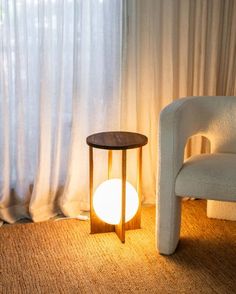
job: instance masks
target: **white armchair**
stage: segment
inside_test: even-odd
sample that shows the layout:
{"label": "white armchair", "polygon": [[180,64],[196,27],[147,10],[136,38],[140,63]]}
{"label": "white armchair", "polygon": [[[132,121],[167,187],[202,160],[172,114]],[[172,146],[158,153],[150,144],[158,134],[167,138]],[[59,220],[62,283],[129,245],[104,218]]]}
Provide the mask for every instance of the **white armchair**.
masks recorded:
{"label": "white armchair", "polygon": [[[209,199],[236,202],[236,97],[207,96],[209,97],[189,97],[177,100],[170,104],[161,112],[160,119],[160,155],[159,178],[157,201],[157,248],[160,253],[168,255],[174,253],[179,241],[181,221],[181,197],[190,196],[202,199]],[[211,141],[211,154],[193,156],[184,163],[184,149],[188,138],[197,134],[203,135]]]}

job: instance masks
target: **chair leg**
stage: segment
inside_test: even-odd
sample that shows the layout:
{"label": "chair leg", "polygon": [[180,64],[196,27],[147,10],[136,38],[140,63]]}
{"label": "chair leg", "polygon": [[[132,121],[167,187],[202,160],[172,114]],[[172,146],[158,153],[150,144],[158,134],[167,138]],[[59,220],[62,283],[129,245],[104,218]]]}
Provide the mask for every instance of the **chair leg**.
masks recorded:
{"label": "chair leg", "polygon": [[181,205],[182,199],[173,194],[171,198],[163,196],[159,198],[157,206],[157,248],[160,254],[169,255],[173,254],[178,244],[180,235],[181,219]]}

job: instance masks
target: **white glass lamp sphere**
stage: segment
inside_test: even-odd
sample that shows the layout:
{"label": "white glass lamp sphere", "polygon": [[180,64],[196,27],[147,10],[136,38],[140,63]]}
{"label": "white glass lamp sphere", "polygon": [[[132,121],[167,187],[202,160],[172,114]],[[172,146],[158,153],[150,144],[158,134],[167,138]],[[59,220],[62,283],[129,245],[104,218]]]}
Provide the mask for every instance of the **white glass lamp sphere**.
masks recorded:
{"label": "white glass lamp sphere", "polygon": [[[106,181],[99,185],[94,194],[93,201],[93,205],[95,212],[100,219],[109,224],[115,225],[120,223],[122,203],[121,198],[122,200],[122,181],[119,179],[111,179]],[[128,182],[126,182],[126,194],[125,217],[125,223],[132,219],[135,215],[138,209],[139,203],[138,195],[134,187]]]}

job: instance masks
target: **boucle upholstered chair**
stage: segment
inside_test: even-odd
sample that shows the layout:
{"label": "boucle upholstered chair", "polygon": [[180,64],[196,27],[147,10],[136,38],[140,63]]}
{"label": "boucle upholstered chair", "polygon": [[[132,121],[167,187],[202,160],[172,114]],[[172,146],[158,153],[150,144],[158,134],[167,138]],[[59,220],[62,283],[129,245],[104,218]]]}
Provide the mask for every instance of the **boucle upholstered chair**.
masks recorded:
{"label": "boucle upholstered chair", "polygon": [[[209,97],[189,97],[177,100],[172,103],[161,112],[160,119],[160,153],[159,180],[157,200],[157,248],[159,253],[168,255],[174,253],[179,241],[181,220],[181,197],[187,196],[191,196],[202,199],[210,199],[224,201],[236,201],[236,97],[207,96]],[[188,138],[197,134],[203,135],[211,141],[211,154],[193,156],[184,163],[184,149]]]}

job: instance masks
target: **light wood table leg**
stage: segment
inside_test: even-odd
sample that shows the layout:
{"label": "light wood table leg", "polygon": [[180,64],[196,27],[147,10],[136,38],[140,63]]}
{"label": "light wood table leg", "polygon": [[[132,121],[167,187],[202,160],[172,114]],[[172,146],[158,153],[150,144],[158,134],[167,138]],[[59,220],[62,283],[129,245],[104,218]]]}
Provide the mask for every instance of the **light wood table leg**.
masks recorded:
{"label": "light wood table leg", "polygon": [[90,228],[91,234],[93,231],[93,223],[95,212],[93,206],[93,147],[90,146],[89,149],[89,178],[90,200]]}
{"label": "light wood table leg", "polygon": [[121,202],[122,200],[121,207],[121,219],[119,224],[115,226],[115,230],[122,243],[126,242],[125,241],[125,217],[126,199],[126,150],[122,150],[122,197]]}
{"label": "light wood table leg", "polygon": [[115,226],[113,225],[108,224],[102,221],[96,214],[93,206],[94,178],[94,168],[93,151],[93,147],[90,146],[89,149],[89,177],[90,197],[90,230],[91,234],[97,233],[114,232],[115,230]]}
{"label": "light wood table leg", "polygon": [[112,178],[111,177],[112,169],[112,150],[109,150],[108,153],[108,179]]}
{"label": "light wood table leg", "polygon": [[141,211],[142,193],[142,148],[141,146],[138,150],[138,165],[137,170],[138,168],[137,185],[137,189],[139,200],[139,205],[138,210],[136,215],[137,227],[135,228],[140,228],[141,226]]}

